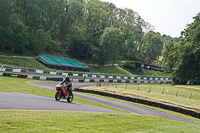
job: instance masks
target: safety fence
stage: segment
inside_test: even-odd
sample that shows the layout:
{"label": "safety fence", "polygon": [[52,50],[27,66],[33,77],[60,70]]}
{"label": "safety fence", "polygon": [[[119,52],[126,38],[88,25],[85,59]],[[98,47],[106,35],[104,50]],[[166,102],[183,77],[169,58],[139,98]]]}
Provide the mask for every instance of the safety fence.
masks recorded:
{"label": "safety fence", "polygon": [[[8,71],[7,72],[27,73],[31,73],[46,74],[62,76],[67,76],[65,75],[76,77],[92,78],[101,81],[105,80],[107,82],[120,82],[120,79],[123,82],[127,82],[135,80],[153,81],[166,81],[171,82],[171,79],[169,77],[159,76],[161,77],[151,76],[139,76],[119,75],[108,75],[100,74],[80,73],[71,73],[56,71],[42,70],[29,68],[25,69],[17,68],[0,68],[0,71],[4,72]],[[108,81],[106,80],[109,79]]]}
{"label": "safety fence", "polygon": [[[73,82],[98,82],[113,83],[138,83],[138,84],[142,83],[146,84],[145,83],[155,84],[159,84],[163,83],[168,84],[172,82],[170,81],[158,81],[142,80],[123,80],[117,79],[119,80],[107,79],[72,79]],[[38,80],[46,80],[61,81],[63,80],[63,77],[44,76],[32,75],[28,75],[18,74],[8,73],[0,72],[0,76],[16,77],[21,78],[33,79]]]}

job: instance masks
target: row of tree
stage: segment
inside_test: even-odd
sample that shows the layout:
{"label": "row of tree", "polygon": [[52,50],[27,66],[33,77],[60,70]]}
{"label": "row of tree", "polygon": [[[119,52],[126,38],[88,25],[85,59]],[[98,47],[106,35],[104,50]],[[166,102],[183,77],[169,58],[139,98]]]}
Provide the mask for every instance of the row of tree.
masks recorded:
{"label": "row of tree", "polygon": [[185,84],[188,82],[195,84],[200,84],[200,13],[192,19],[195,21],[190,24],[188,24],[186,29],[182,32],[180,37],[178,43],[174,43],[174,40],[170,39],[166,42],[164,46],[163,57],[163,65],[166,67],[167,71],[171,71],[172,73],[172,78],[174,83],[177,84]]}
{"label": "row of tree", "polygon": [[163,43],[161,35],[159,33],[153,32],[154,27],[150,24],[142,19],[139,14],[131,9],[124,8],[126,9],[117,8],[114,4],[100,1],[101,0],[0,0],[0,48],[15,53],[31,53],[35,54],[57,52],[65,52],[73,57],[82,60],[91,60],[99,65],[103,65],[109,61],[115,62],[120,57],[127,60],[132,60],[141,61],[146,63],[150,63],[161,55],[161,52],[163,48]]}

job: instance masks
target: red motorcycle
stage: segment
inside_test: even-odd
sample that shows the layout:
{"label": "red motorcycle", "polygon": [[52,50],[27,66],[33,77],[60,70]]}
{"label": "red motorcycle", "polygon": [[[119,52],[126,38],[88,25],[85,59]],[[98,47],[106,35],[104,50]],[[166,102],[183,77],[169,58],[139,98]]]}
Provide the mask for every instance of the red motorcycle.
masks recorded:
{"label": "red motorcycle", "polygon": [[61,81],[56,87],[57,92],[55,94],[55,98],[58,102],[61,98],[67,99],[68,102],[72,102],[73,101],[73,97],[72,88],[70,89],[66,87],[67,88],[65,88],[63,83]]}

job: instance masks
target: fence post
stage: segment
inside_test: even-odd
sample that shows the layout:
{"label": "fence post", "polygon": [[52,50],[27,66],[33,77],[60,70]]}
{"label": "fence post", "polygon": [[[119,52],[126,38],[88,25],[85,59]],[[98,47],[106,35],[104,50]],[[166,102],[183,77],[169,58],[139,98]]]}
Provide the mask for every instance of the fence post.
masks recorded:
{"label": "fence post", "polygon": [[151,88],[150,86],[149,93],[151,92]]}
{"label": "fence post", "polygon": [[176,98],[178,94],[178,90],[176,93]]}
{"label": "fence post", "polygon": [[139,83],[138,85],[138,89],[137,89],[139,92]]}
{"label": "fence post", "polygon": [[164,93],[164,87],[162,93],[163,95]]}
{"label": "fence post", "polygon": [[191,92],[190,99],[192,98],[192,94]]}
{"label": "fence post", "polygon": [[126,88],[127,90],[127,86],[126,84]]}

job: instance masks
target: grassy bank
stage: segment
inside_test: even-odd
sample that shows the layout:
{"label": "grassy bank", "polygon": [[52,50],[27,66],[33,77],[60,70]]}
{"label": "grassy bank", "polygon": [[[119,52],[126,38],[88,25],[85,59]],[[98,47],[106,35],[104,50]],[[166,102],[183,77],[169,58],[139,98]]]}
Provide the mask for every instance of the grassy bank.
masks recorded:
{"label": "grassy bank", "polygon": [[90,72],[102,73],[106,73],[121,74],[126,74],[131,75],[133,74],[125,70],[118,66],[113,66],[115,67],[109,66],[100,67],[100,68],[96,66],[90,66]]}
{"label": "grassy bank", "polygon": [[[90,72],[95,73],[107,73],[118,74],[135,75],[146,75],[163,76],[169,76],[169,74],[164,73],[156,71],[149,70],[145,70],[142,72],[133,73],[129,72],[118,66],[113,66],[115,67],[110,66],[106,66],[102,67],[90,66]],[[4,64],[16,66],[27,67],[39,69],[44,69],[58,71],[64,71],[62,70],[52,69],[48,68],[39,62],[35,59],[29,59],[13,57],[0,57],[0,65],[4,65]],[[83,72],[69,71],[67,72],[78,73],[85,73]]]}
{"label": "grassy bank", "polygon": [[80,133],[87,132],[100,133],[107,132],[111,133],[118,132],[146,132],[151,133],[160,132],[164,133],[173,132],[180,133],[185,132],[189,133],[200,132],[200,126],[196,124],[186,123],[168,119],[149,116],[145,116],[130,114],[118,114],[104,113],[82,112],[77,112],[55,111],[0,111],[0,132],[41,132],[67,132]]}
{"label": "grassy bank", "polygon": [[0,64],[4,65],[3,64],[18,66],[27,67],[34,68],[43,69],[47,69],[47,67],[40,63],[35,59],[27,59],[23,58],[9,57],[0,57]]}
{"label": "grassy bank", "polygon": [[167,110],[160,108],[155,107],[143,104],[132,102],[121,100],[116,98],[108,97],[96,94],[88,93],[78,92],[86,95],[89,95],[102,98],[115,101],[121,102],[134,105],[140,106],[155,110],[166,113],[172,115],[187,119],[195,122],[200,123],[200,119],[198,118],[192,117],[188,115],[183,114],[176,112],[168,110]]}
{"label": "grassy bank", "polygon": [[200,112],[200,90],[196,89],[187,88],[181,87],[172,86],[168,85],[138,85],[118,86],[114,85],[115,86],[90,87],[84,87],[83,89],[95,90],[107,92],[111,93],[118,94],[125,96],[133,97],[141,99],[145,99],[151,101],[162,103],[191,110],[198,112]]}
{"label": "grassy bank", "polygon": [[134,72],[135,75],[147,75],[160,76],[168,76],[169,78],[170,74],[168,73],[156,71],[151,70],[143,69],[143,72]]}

